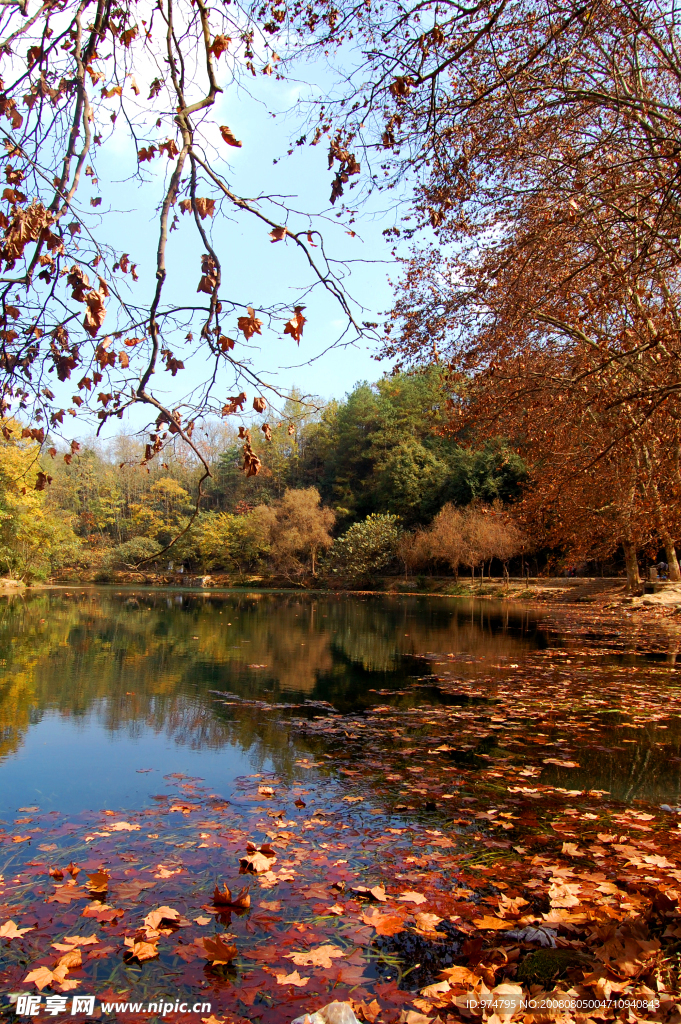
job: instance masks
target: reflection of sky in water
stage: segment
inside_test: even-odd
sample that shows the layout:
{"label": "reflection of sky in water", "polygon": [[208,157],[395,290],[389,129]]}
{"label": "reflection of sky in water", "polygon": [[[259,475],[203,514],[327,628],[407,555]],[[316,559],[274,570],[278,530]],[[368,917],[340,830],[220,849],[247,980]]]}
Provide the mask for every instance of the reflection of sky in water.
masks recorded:
{"label": "reflection of sky in water", "polygon": [[[14,813],[19,806],[38,805],[42,811],[58,810],[64,813],[76,813],[86,809],[97,810],[105,806],[116,811],[147,804],[152,794],[166,791],[163,775],[178,772],[203,778],[210,791],[226,798],[237,776],[271,769],[271,763],[251,756],[238,748],[197,750],[177,743],[166,735],[148,730],[141,736],[132,736],[125,731],[112,732],[104,729],[94,713],[76,723],[51,712],[29,730],[19,751],[5,762],[0,770],[0,814]],[[136,770],[150,768],[154,771],[141,773]]]}
{"label": "reflection of sky in water", "polygon": [[[566,657],[575,640],[538,629],[534,616],[521,606],[439,598],[364,597],[290,593],[210,594],[116,591],[96,588],[81,592],[41,591],[0,601],[0,806],[6,812],[24,804],[70,811],[87,808],[135,806],[163,788],[162,775],[176,771],[203,778],[210,790],[226,795],[236,776],[266,769],[297,776],[296,759],[313,751],[308,741],[292,741],[279,712],[260,709],[253,701],[296,704],[326,700],[345,713],[388,702],[403,711],[420,704],[450,704],[458,699],[437,686],[436,675],[471,681],[502,679],[510,667],[527,665],[518,689],[532,688],[533,666]],[[546,732],[541,757],[528,728],[513,734],[522,741],[512,753],[535,760],[561,754],[560,742],[570,745],[582,768],[568,772],[546,765],[542,778],[563,786],[607,788],[618,798],[676,802],[679,798],[681,720],[673,719],[668,729],[649,727],[624,735],[624,721],[578,721],[577,707],[567,695],[565,728]],[[663,690],[675,672],[638,658],[639,669],[623,667],[620,643],[600,635],[593,639],[589,673],[572,694],[598,692],[599,672],[618,673],[623,685],[632,670],[664,709]],[[234,693],[240,700],[225,704],[215,691]],[[315,715],[317,707],[296,707],[294,714]]]}

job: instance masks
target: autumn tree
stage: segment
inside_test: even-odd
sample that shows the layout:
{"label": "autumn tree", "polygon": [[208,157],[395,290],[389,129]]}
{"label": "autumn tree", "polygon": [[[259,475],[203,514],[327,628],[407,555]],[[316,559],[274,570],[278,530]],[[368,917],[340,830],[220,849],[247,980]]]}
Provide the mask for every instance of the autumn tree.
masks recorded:
{"label": "autumn tree", "polygon": [[[415,185],[409,233],[420,227],[436,231],[437,247],[415,250],[397,300],[394,331],[383,352],[403,366],[443,363],[452,369],[454,428],[475,427],[483,438],[493,431],[512,438],[534,461],[534,477],[568,493],[573,480],[586,498],[590,473],[620,489],[600,493],[592,513],[613,525],[611,544],[625,547],[630,585],[638,584],[635,547],[644,540],[647,513],[668,553],[672,576],[679,577],[674,543],[678,453],[679,266],[680,229],[677,196],[680,70],[675,12],[646,1],[601,0],[587,9],[581,3],[489,3],[469,8],[433,9],[425,19],[420,6],[383,5],[379,11],[342,7],[326,41],[345,39],[350,30],[362,39],[364,58],[354,70],[341,106],[324,105],[317,134],[329,134],[331,164],[338,167],[332,198],[340,201],[353,185],[357,152],[383,154],[366,188]],[[551,452],[545,435],[563,438],[565,448]],[[581,512],[573,517],[571,531],[590,518]],[[582,413],[583,436],[573,435]]]}
{"label": "autumn tree", "polygon": [[282,571],[300,573],[304,564],[301,560],[309,561],[310,570],[314,576],[319,553],[328,549],[332,543],[331,531],[336,517],[334,511],[321,505],[321,495],[315,487],[294,490],[289,488],[275,507],[276,519],[273,529],[271,550],[275,563]]}
{"label": "autumn tree", "polygon": [[[4,415],[15,413],[31,423],[36,443],[58,437],[67,416],[81,417],[101,428],[139,404],[149,409],[150,423],[141,460],[146,464],[175,439],[180,439],[202,464],[204,481],[211,468],[193,434],[207,413],[226,417],[253,408],[260,414],[281,393],[253,369],[247,350],[260,338],[280,336],[290,346],[300,342],[306,320],[304,293],[318,286],[339,302],[348,330],[345,341],[372,331],[355,320],[336,265],[327,259],[312,217],[289,210],[281,197],[254,199],[235,193],[230,185],[229,154],[242,147],[238,124],[218,124],[214,113],[219,94],[237,87],[242,77],[261,74],[282,80],[284,63],[273,49],[271,20],[249,17],[240,6],[209,8],[203,0],[164,0],[159,4],[114,4],[109,0],[49,0],[31,14],[23,1],[5,3],[0,27],[2,172],[5,182],[0,215],[0,404]],[[212,224],[243,218],[300,263],[299,291],[289,304],[254,306],[225,287],[222,251]],[[133,238],[123,251],[110,243],[109,221],[116,216],[98,167],[112,150],[134,152],[133,181],[157,186],[156,256],[151,288],[144,284]],[[203,254],[193,269],[192,289],[183,293],[187,271],[174,278],[168,266],[172,246],[187,250],[180,236],[192,229]],[[250,473],[260,467],[246,438],[241,458]],[[183,374],[196,366],[191,381],[182,387]]]}
{"label": "autumn tree", "polygon": [[11,437],[0,441],[0,571],[9,576],[27,580],[44,579],[65,563],[78,561],[78,541],[73,532],[70,517],[58,514],[50,506],[46,492],[47,476],[41,466],[39,445],[31,438],[21,438],[21,427],[15,420],[3,423]]}

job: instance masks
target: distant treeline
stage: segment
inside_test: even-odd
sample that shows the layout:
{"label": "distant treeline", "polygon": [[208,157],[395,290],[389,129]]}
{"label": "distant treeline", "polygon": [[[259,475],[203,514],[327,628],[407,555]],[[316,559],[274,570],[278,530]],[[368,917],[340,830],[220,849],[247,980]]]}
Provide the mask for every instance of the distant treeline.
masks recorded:
{"label": "distant treeline", "polygon": [[[252,443],[265,468],[257,477],[245,477],[238,427],[229,422],[209,424],[194,436],[212,467],[201,511],[187,535],[158,564],[167,569],[168,561],[199,571],[273,571],[290,575],[320,571],[357,577],[394,568],[440,567],[446,571],[477,567],[495,558],[506,563],[524,544],[507,511],[521,493],[526,471],[521,457],[500,439],[474,451],[452,434],[448,392],[437,369],[421,374],[403,374],[372,384],[360,383],[346,399],[318,409],[289,400],[281,417],[251,424]],[[122,433],[109,442],[84,445],[68,457],[39,455],[36,444],[15,429],[3,442],[0,472],[0,569],[8,574],[43,577],[66,565],[105,573],[151,559],[185,527],[194,508],[199,468],[185,450],[166,449],[149,467],[141,466],[144,442],[138,437]],[[53,479],[43,490],[34,490],[36,474],[41,470]]]}

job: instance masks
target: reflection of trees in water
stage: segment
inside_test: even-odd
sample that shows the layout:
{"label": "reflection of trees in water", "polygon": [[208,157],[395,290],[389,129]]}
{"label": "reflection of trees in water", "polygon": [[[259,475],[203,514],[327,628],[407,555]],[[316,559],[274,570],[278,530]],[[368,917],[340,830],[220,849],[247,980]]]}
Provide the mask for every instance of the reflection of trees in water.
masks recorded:
{"label": "reflection of trees in water", "polygon": [[434,650],[516,655],[532,644],[530,639],[517,640],[505,634],[503,617],[486,608],[482,616],[473,602],[459,605],[425,599],[366,599],[288,594],[201,595],[91,591],[73,594],[40,591],[23,596],[11,595],[0,601],[0,659],[4,671],[0,687],[0,757],[18,748],[29,725],[49,710],[75,720],[93,714],[110,731],[125,729],[132,735],[140,735],[147,729],[165,733],[194,748],[217,748],[231,741],[248,748],[255,740],[282,750],[287,730],[242,707],[230,722],[208,691],[214,689],[230,690],[248,698],[279,699],[278,693],[315,695],[330,679],[337,693],[384,683],[383,673],[391,673],[393,686],[407,679],[402,657]]}
{"label": "reflection of trees in water", "polygon": [[[454,609],[449,602],[440,602],[436,599],[418,598],[408,601],[396,598],[377,602],[371,599],[358,600],[350,609],[338,608],[342,613],[334,643],[351,660],[369,671],[388,672],[397,669],[401,657],[440,652],[468,653],[474,656],[515,657],[536,646],[535,631],[527,614],[505,606],[473,601],[458,601]],[[509,634],[511,630],[527,636]]]}

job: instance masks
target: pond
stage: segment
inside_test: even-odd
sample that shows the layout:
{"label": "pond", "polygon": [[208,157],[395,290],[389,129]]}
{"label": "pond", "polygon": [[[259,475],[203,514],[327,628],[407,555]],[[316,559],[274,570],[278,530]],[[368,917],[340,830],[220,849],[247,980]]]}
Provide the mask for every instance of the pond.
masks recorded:
{"label": "pond", "polygon": [[665,918],[651,939],[661,891],[669,908],[681,876],[673,855],[681,842],[681,644],[675,632],[630,621],[620,613],[446,598],[308,593],[117,589],[49,588],[0,599],[0,996],[0,1016],[11,1012],[19,993],[95,993],[106,1019],[108,999],[171,999],[165,1020],[188,1019],[173,1008],[178,999],[206,998],[206,1021],[281,1023],[332,998],[353,999],[361,1021],[387,1024],[448,1008],[467,988],[441,986],[442,970],[459,971],[489,987],[526,967],[535,944],[594,950],[602,933],[588,922],[645,919],[637,934],[649,952],[667,934]]}
{"label": "pond", "polygon": [[[499,700],[493,685],[512,674],[519,687],[532,691],[538,667],[569,658],[573,719],[562,727],[575,753],[589,752],[576,778],[582,786],[613,789],[620,799],[644,798],[675,804],[680,800],[679,718],[635,724],[599,704],[578,712],[584,697],[604,684],[645,686],[664,712],[667,687],[677,687],[674,655],[658,649],[639,652],[640,640],[622,650],[622,637],[593,631],[575,638],[560,622],[541,626],[536,608],[455,598],[309,595],[297,593],[210,593],[93,589],[41,591],[5,598],[0,605],[0,815],[26,803],[67,812],[106,807],[125,809],[148,801],[164,775],[174,771],[203,777],[211,788],[227,791],[237,776],[259,770],[289,774],[304,745],[280,724],[292,717],[312,717],[329,705],[344,714],[388,703],[405,712],[412,706],[452,702],[438,681],[443,676],[484,682],[488,700]],[[556,721],[548,735],[528,735],[525,742],[566,742]],[[525,730],[514,725],[516,742]]]}
{"label": "pond", "polygon": [[263,716],[261,708],[235,703],[227,710],[214,691],[229,691],[243,699],[295,704],[297,714],[312,714],[315,702],[325,701],[344,713],[383,703],[387,698],[401,706],[445,699],[434,687],[403,693],[416,677],[433,675],[428,653],[456,651],[458,669],[468,677],[483,675],[489,662],[513,661],[547,643],[527,609],[428,598],[320,597],[292,593],[198,594],[189,592],[125,591],[101,589],[40,591],[4,599],[0,611],[0,813],[26,803],[67,811],[101,807],[126,808],[146,799],[158,786],[159,777],[174,771],[203,776],[212,788],[228,787],[240,773],[263,770],[290,771],[297,750],[277,723],[278,715]]}

